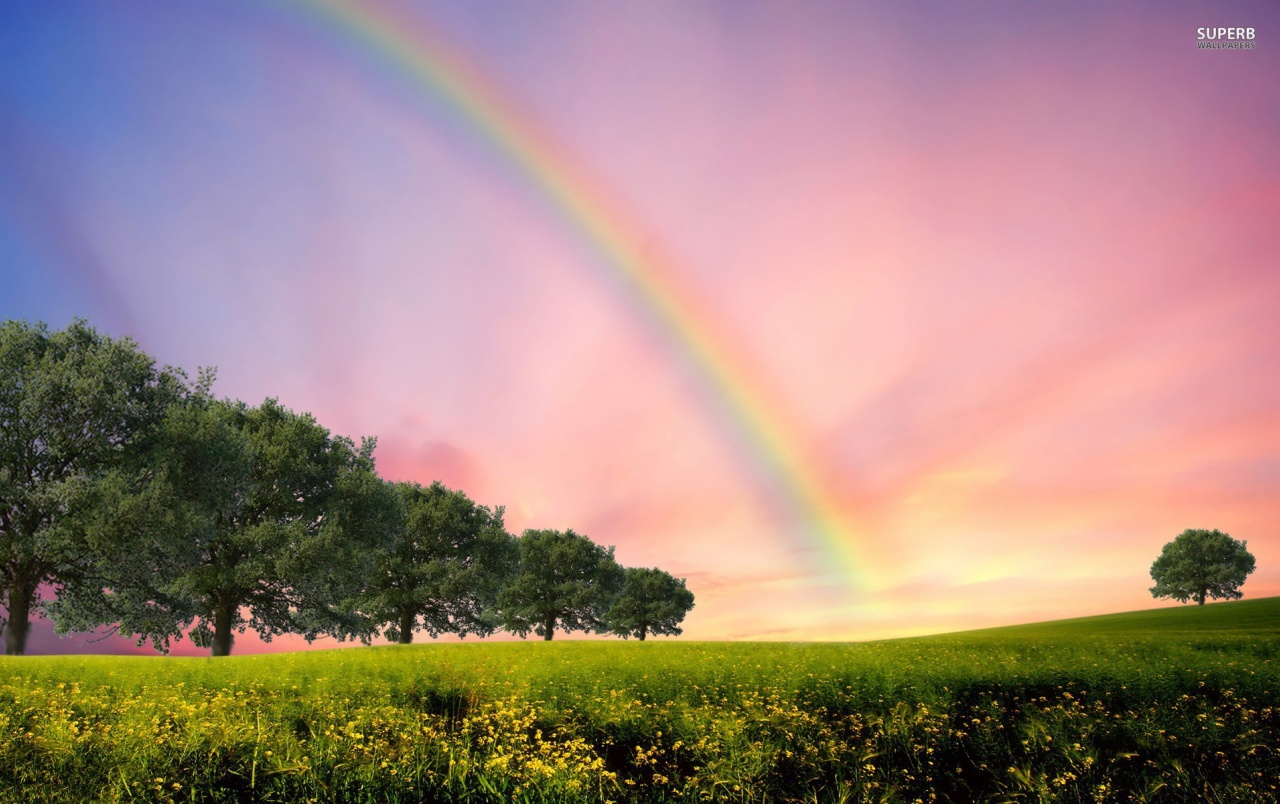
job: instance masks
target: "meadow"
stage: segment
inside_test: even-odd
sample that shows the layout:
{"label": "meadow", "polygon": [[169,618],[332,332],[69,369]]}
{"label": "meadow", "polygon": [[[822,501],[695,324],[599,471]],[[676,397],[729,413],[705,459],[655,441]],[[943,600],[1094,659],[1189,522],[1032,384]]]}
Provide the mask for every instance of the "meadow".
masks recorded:
{"label": "meadow", "polygon": [[1069,802],[1276,801],[1280,772],[1280,597],[928,637],[864,643],[550,642],[392,646],[211,659],[85,656],[4,658],[0,663],[0,802],[85,802],[751,801],[808,802],[1052,801]]}

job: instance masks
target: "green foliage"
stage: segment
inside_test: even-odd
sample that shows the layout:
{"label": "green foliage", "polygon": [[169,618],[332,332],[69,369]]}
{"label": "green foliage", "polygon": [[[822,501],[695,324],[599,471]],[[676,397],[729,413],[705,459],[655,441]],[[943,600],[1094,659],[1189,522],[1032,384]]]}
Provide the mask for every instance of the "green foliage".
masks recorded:
{"label": "green foliage", "polygon": [[170,410],[144,482],[118,490],[116,503],[98,510],[125,512],[101,522],[104,585],[63,595],[50,607],[61,631],[108,623],[166,650],[169,641],[188,631],[192,641],[222,656],[230,652],[234,634],[252,626],[266,641],[279,634],[354,636],[362,632],[362,622],[350,605],[372,568],[370,556],[393,525],[396,500],[374,473],[371,438],[358,449],[348,438],[333,437],[308,414],[296,414],[269,398],[259,407],[213,399],[203,392]]}
{"label": "green foliage", "polygon": [[0,801],[185,801],[478,802],[837,801],[860,802],[977,801],[1110,802],[1275,801],[1280,777],[1280,598],[1115,616],[1083,621],[859,644],[571,642],[406,646],[240,657],[223,660],[81,656],[0,660]]}
{"label": "green foliage", "polygon": [[85,322],[77,319],[63,331],[50,332],[46,325],[15,321],[0,322],[0,587],[7,615],[6,652],[23,653],[30,611],[39,604],[39,587],[47,583],[63,590],[91,587],[98,583],[85,521],[102,513],[100,502],[117,497],[110,491],[147,451],[149,439],[171,403],[185,393],[185,377],[174,369],[161,369],[130,340],[102,336]]}
{"label": "green foliage", "polygon": [[434,638],[443,633],[490,635],[496,627],[492,614],[499,588],[515,566],[516,545],[503,526],[503,508],[492,509],[476,504],[464,492],[452,490],[437,482],[425,488],[415,483],[398,483],[391,487],[399,502],[398,520],[389,538],[376,552],[374,568],[360,602],[361,609],[387,638],[408,644],[419,627]]}
{"label": "green foliage", "polygon": [[[408,643],[415,632],[489,635],[499,627],[551,639],[556,629],[602,632],[625,575],[608,550],[571,531],[529,531],[518,541],[504,531],[503,508],[489,509],[442,485],[390,484],[376,476],[373,441],[334,437],[308,414],[297,414],[269,398],[257,407],[212,397],[213,371],[202,371],[194,387],[178,369],[159,370],[131,341],[105,338],[81,321],[53,334],[42,324],[8,321],[0,330],[0,596],[8,615],[7,652],[21,653],[42,583],[54,586],[58,596],[42,605],[60,634],[105,625],[164,651],[184,635],[218,655],[230,654],[235,634],[253,628],[266,642],[283,633],[369,640],[379,634]],[[684,585],[659,570],[639,570],[612,613],[615,631],[623,635],[676,634],[693,598]]]}
{"label": "green foliage", "polygon": [[694,596],[686,587],[684,579],[676,579],[668,573],[656,568],[626,568],[622,590],[611,606],[607,616],[611,631],[625,638],[635,636],[642,641],[650,634],[679,635],[682,631],[679,625],[694,604]]}
{"label": "green foliage", "polygon": [[613,559],[613,548],[603,548],[573,531],[537,530],[525,530],[518,540],[519,562],[517,573],[502,589],[498,596],[499,617],[503,627],[521,636],[533,632],[547,640],[551,640],[556,628],[602,633],[608,630],[606,615],[612,600],[622,584],[622,570]]}
{"label": "green foliage", "polygon": [[1161,554],[1151,566],[1151,575],[1156,584],[1150,590],[1154,598],[1167,597],[1184,603],[1192,599],[1203,606],[1208,596],[1217,599],[1240,599],[1243,594],[1238,590],[1255,568],[1255,557],[1247,551],[1247,542],[1236,540],[1218,530],[1188,529],[1164,547]]}

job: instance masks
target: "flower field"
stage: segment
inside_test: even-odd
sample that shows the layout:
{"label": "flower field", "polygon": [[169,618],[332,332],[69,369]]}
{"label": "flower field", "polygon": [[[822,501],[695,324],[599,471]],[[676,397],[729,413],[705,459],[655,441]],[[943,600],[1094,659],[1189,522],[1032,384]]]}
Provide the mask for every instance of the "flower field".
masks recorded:
{"label": "flower field", "polygon": [[399,646],[211,659],[116,657],[20,657],[0,659],[0,801],[218,801],[414,802],[423,801],[724,801],[831,802],[1028,801],[1276,801],[1280,774],[1280,597],[906,640],[851,644],[638,642],[558,642]]}

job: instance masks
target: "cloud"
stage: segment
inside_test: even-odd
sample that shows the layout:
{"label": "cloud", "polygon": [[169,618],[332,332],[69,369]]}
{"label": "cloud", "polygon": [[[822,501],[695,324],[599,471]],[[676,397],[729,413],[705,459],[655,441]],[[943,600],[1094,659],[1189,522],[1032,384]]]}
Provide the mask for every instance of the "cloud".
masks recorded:
{"label": "cloud", "polygon": [[470,453],[447,441],[424,441],[416,444],[405,438],[380,438],[375,455],[376,464],[380,475],[387,480],[416,482],[427,486],[436,480],[453,489],[469,490],[484,487],[483,472]]}

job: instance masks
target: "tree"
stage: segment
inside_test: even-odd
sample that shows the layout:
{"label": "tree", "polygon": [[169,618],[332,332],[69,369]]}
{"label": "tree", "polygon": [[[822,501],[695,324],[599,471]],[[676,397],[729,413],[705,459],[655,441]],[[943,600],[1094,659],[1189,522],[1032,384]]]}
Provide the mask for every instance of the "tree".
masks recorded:
{"label": "tree", "polygon": [[499,617],[503,627],[524,638],[530,631],[550,641],[557,626],[566,631],[576,630],[603,633],[608,630],[605,615],[621,584],[622,571],[613,558],[613,548],[602,548],[586,537],[572,531],[538,530],[529,529],[518,539],[519,561],[517,573],[504,587],[498,597]]}
{"label": "tree", "polygon": [[694,596],[686,587],[684,579],[677,579],[665,571],[655,568],[626,568],[622,590],[609,610],[607,618],[612,632],[626,638],[633,635],[643,642],[648,634],[679,635],[682,631],[679,624],[694,605]]}
{"label": "tree", "polygon": [[341,638],[364,635],[364,627],[353,603],[373,567],[370,556],[384,542],[393,525],[396,499],[374,472],[374,439],[365,439],[359,449],[347,438],[333,437],[308,414],[296,414],[269,398],[256,408],[200,394],[168,416],[145,482],[116,484],[116,501],[99,509],[118,513],[97,526],[101,554],[127,555],[127,561],[104,559],[105,585],[94,590],[77,589],[51,606],[60,631],[114,622],[118,631],[150,640],[160,650],[187,631],[195,645],[211,647],[213,656],[230,655],[235,635],[251,627],[266,641],[281,633],[299,633],[309,640],[326,633]]}
{"label": "tree", "polygon": [[498,627],[491,611],[503,582],[514,567],[515,541],[503,528],[503,507],[492,509],[476,504],[467,495],[436,482],[425,488],[415,483],[389,484],[398,498],[400,518],[387,544],[375,554],[376,566],[360,602],[361,609],[385,636],[402,644],[411,644],[414,631],[420,628],[434,638],[443,633],[489,635]]}
{"label": "tree", "polygon": [[1246,576],[1255,570],[1255,557],[1246,550],[1247,542],[1237,540],[1217,530],[1189,529],[1184,531],[1173,541],[1165,545],[1161,554],[1152,565],[1151,574],[1156,583],[1150,590],[1154,598],[1167,597],[1184,603],[1191,598],[1202,606],[1208,596],[1217,599],[1238,599],[1242,597],[1239,587],[1245,582]]}
{"label": "tree", "polygon": [[147,440],[171,403],[186,392],[186,379],[180,370],[160,368],[129,339],[111,339],[78,319],[62,331],[50,332],[45,324],[9,320],[0,325],[0,589],[7,614],[6,653],[14,655],[25,652],[31,612],[41,606],[41,585],[50,584],[58,594],[98,583],[83,521],[93,514],[101,485],[115,472],[147,452]]}

